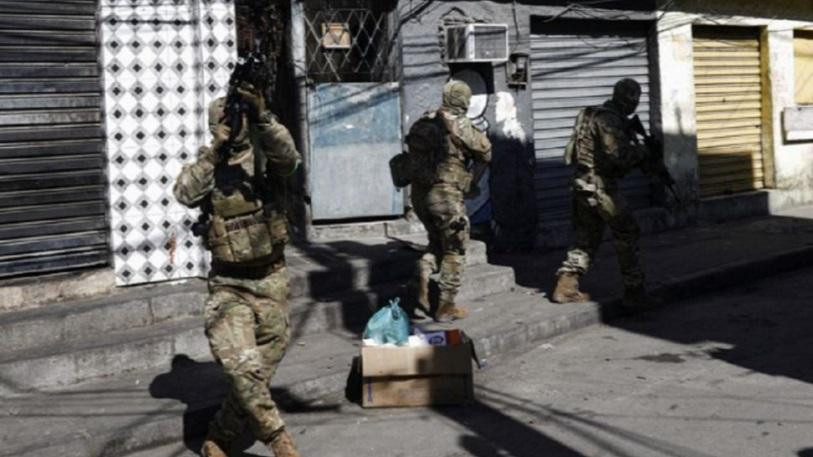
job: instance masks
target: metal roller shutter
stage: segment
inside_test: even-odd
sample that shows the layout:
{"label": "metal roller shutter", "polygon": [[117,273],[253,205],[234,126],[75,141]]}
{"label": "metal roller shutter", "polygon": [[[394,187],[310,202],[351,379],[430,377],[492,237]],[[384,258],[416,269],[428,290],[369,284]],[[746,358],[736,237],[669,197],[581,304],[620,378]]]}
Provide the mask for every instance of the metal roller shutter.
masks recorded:
{"label": "metal roller shutter", "polygon": [[694,59],[697,123],[699,187],[701,197],[753,190],[764,188],[764,156],[762,146],[762,103],[760,45],[758,31],[751,29],[732,29],[713,27],[694,27]]}
{"label": "metal roller shutter", "polygon": [[[533,91],[534,135],[537,163],[535,181],[537,204],[542,224],[569,217],[571,209],[571,181],[573,170],[565,165],[563,159],[564,149],[570,137],[576,116],[582,108],[601,104],[611,97],[614,85],[619,79],[627,77],[634,78],[641,84],[643,92],[637,113],[645,125],[649,125],[649,61],[647,47],[647,26],[630,26],[628,22],[622,30],[616,25],[603,22],[578,21],[578,24],[556,26],[555,22],[539,28],[546,33],[531,35]],[[631,205],[636,208],[646,207],[651,204],[649,179],[637,170],[620,182],[623,193]]]}
{"label": "metal roller shutter", "polygon": [[101,122],[101,83],[97,61],[96,2],[77,0],[62,2],[0,0],[0,278],[35,272],[55,271],[101,264],[108,262],[105,165]]}

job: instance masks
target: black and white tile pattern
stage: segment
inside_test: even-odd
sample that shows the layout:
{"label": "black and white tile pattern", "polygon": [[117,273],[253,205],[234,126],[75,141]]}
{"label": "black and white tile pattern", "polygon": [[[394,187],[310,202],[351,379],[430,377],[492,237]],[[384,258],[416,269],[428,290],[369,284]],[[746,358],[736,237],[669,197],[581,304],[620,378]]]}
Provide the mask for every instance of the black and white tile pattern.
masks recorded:
{"label": "black and white tile pattern", "polygon": [[213,98],[223,95],[237,54],[233,0],[101,0],[102,64],[104,68],[107,145],[109,165],[112,240],[117,281],[121,286],[199,276],[207,274],[208,255],[189,229],[198,213],[182,206],[172,197],[172,185],[183,164],[192,160],[199,146],[210,139],[206,127],[205,108]]}

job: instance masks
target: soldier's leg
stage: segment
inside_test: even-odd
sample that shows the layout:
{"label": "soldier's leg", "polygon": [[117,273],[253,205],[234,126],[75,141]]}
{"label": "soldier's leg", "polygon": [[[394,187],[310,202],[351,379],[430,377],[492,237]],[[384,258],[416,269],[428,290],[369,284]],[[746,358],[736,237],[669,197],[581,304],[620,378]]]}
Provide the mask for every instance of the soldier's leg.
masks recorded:
{"label": "soldier's leg", "polygon": [[[260,354],[264,380],[270,381],[283,357],[290,340],[290,325],[287,299],[288,293],[288,276],[287,269],[283,268],[271,274],[264,282],[264,291],[270,296],[256,299],[252,301],[256,318],[256,337],[257,347]],[[273,449],[275,455],[279,457],[298,456],[293,441],[285,428],[276,406],[269,396],[258,401],[253,398],[248,399],[249,406],[247,410],[258,420],[252,422],[254,434],[262,441]]]}
{"label": "soldier's leg", "polygon": [[625,291],[642,290],[644,286],[644,276],[639,259],[638,243],[640,238],[640,229],[623,195],[617,192],[601,193],[601,207],[603,216],[612,232],[619,265],[624,283]]}
{"label": "soldier's leg", "polygon": [[[221,364],[230,383],[232,392],[227,399],[226,407],[217,414],[210,430],[213,435],[232,439],[237,430],[227,429],[243,417],[248,422],[258,439],[268,439],[284,426],[271,397],[268,385],[270,372],[264,361],[261,349],[258,345],[255,330],[256,316],[252,305],[243,293],[228,291],[223,295],[231,295],[226,299],[220,300],[220,307],[215,311],[216,315],[207,325],[207,334],[214,357]],[[238,411],[243,411],[245,415],[241,418]]]}
{"label": "soldier's leg", "polygon": [[426,251],[416,263],[416,270],[414,278],[410,282],[409,287],[416,300],[417,306],[421,308],[424,312],[429,313],[430,309],[429,294],[429,286],[430,276],[434,273],[438,271],[438,258],[441,252],[441,242],[440,235],[433,223],[426,200],[426,191],[420,189],[414,188],[411,195],[413,207],[415,213],[426,229],[428,237],[428,246]]}
{"label": "soldier's leg", "polygon": [[580,302],[589,300],[589,295],[579,290],[579,280],[589,269],[602,240],[605,224],[597,208],[597,202],[593,193],[574,193],[572,204],[572,230],[573,242],[567,253],[566,258],[557,272],[557,282],[552,297],[553,301],[560,303]]}
{"label": "soldier's leg", "polygon": [[580,193],[573,196],[572,211],[572,230],[573,242],[567,253],[567,256],[559,270],[559,274],[566,272],[575,273],[581,275],[585,274],[589,269],[601,242],[606,224],[601,216],[593,193]]}
{"label": "soldier's leg", "polygon": [[[234,389],[230,389],[221,407],[209,425],[207,437],[202,453],[204,457],[225,455],[225,451],[233,441],[237,439],[242,433],[246,423],[246,414],[241,406]],[[215,330],[214,339],[210,329],[223,318],[222,311],[232,306],[238,306],[243,302],[242,298],[228,290],[218,288],[213,290],[208,299],[205,309],[206,334],[209,339],[210,347],[216,361],[220,363],[218,356],[222,339],[220,335],[221,330]]]}
{"label": "soldier's leg", "polygon": [[438,282],[440,291],[439,303],[436,320],[451,320],[465,318],[468,313],[464,308],[457,306],[455,300],[462,283],[465,266],[465,249],[470,235],[470,226],[463,201],[462,193],[454,189],[439,188],[434,190],[429,194],[430,209],[436,226],[439,230],[442,255],[439,267],[440,273]]}

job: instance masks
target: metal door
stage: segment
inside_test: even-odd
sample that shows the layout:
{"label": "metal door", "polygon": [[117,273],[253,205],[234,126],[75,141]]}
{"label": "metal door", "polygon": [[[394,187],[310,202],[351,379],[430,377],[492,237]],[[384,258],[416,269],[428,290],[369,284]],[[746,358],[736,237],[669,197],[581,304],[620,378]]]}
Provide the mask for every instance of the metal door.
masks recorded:
{"label": "metal door", "polygon": [[704,197],[764,188],[764,162],[765,157],[762,148],[762,102],[759,30],[715,27],[695,27],[694,32],[694,59],[698,152],[698,165],[700,196]]}
{"label": "metal door", "polygon": [[307,167],[313,221],[399,216],[403,214],[403,193],[392,185],[388,163],[390,158],[402,151],[400,103],[396,64],[399,59],[395,40],[395,2],[390,0],[306,0],[304,4],[307,78],[313,83],[308,94],[308,126],[310,145]]}
{"label": "metal door", "polygon": [[105,264],[108,260],[105,163],[101,114],[101,85],[98,64],[95,2],[77,2],[11,1],[1,0],[0,5],[0,143],[0,277]]}
{"label": "metal door", "polygon": [[316,85],[309,95],[308,103],[310,142],[310,153],[308,167],[308,179],[314,220],[325,220],[389,216],[400,216],[403,212],[403,193],[393,185],[389,170],[389,160],[401,151],[401,134],[399,88],[398,83],[328,83]]}
{"label": "metal door", "polygon": [[[645,126],[649,124],[650,96],[649,60],[647,46],[647,26],[626,23],[621,27],[603,22],[561,20],[535,27],[535,34],[531,35],[534,132],[537,165],[535,175],[536,198],[541,224],[568,218],[571,210],[571,180],[573,169],[564,164],[564,149],[571,135],[576,116],[582,108],[601,104],[611,97],[614,84],[621,78],[633,78],[641,84],[643,92],[637,112]],[[651,205],[650,180],[638,171],[619,182],[623,192],[632,207],[641,208]]]}

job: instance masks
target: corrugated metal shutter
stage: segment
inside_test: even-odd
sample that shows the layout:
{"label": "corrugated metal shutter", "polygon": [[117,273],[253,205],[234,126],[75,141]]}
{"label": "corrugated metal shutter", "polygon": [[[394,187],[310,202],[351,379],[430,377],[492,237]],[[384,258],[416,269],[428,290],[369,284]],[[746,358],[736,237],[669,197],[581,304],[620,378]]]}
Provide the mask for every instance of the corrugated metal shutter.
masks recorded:
{"label": "corrugated metal shutter", "polygon": [[809,105],[813,104],[813,31],[796,30],[794,33],[794,56],[795,78],[795,100],[797,105]]}
{"label": "corrugated metal shutter", "polygon": [[750,29],[695,27],[694,32],[694,58],[697,122],[699,187],[701,197],[759,189],[764,187],[764,157],[762,147],[762,103],[760,45],[758,31]]}
{"label": "corrugated metal shutter", "polygon": [[[646,27],[620,27],[599,22],[581,21],[563,30],[531,35],[533,90],[534,134],[537,163],[535,181],[537,204],[542,224],[569,217],[571,209],[570,188],[573,169],[564,165],[563,157],[564,149],[570,137],[576,116],[582,108],[601,104],[611,97],[614,85],[619,79],[627,77],[634,78],[641,84],[643,92],[637,113],[645,125],[649,125],[649,65]],[[650,180],[637,170],[621,181],[620,185],[626,198],[633,207],[639,208],[651,205]]]}
{"label": "corrugated metal shutter", "polygon": [[106,211],[106,185],[101,122],[101,85],[97,59],[96,2],[76,0],[67,2],[0,0],[0,277],[36,272],[55,271],[106,263],[108,259]]}

